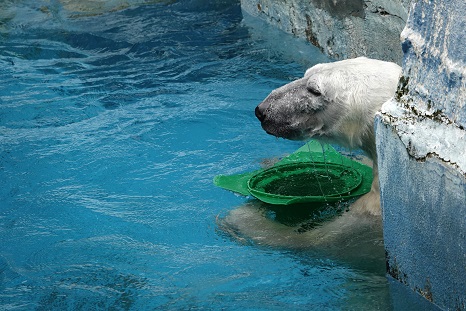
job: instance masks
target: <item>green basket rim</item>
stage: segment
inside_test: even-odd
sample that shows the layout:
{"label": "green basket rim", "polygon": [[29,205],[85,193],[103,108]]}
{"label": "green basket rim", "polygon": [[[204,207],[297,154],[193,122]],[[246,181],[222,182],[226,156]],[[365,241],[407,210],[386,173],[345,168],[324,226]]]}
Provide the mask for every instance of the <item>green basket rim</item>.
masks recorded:
{"label": "green basket rim", "polygon": [[[272,167],[259,172],[251,177],[247,182],[247,186],[250,193],[257,198],[264,201],[279,200],[285,203],[295,201],[304,201],[302,202],[313,201],[327,202],[337,201],[344,198],[354,190],[360,186],[363,178],[361,173],[356,168],[346,165],[337,163],[315,162],[310,162],[306,161],[304,162],[296,162],[278,165]],[[314,169],[331,169],[335,170],[335,168],[344,169],[340,171],[349,171],[357,178],[348,186],[345,189],[334,194],[315,196],[317,195],[307,195],[303,196],[285,195],[270,193],[261,190],[257,190],[254,185],[261,181],[257,179],[263,178],[271,174],[275,174],[284,169],[297,167],[297,169],[304,167],[304,166],[313,168]]]}

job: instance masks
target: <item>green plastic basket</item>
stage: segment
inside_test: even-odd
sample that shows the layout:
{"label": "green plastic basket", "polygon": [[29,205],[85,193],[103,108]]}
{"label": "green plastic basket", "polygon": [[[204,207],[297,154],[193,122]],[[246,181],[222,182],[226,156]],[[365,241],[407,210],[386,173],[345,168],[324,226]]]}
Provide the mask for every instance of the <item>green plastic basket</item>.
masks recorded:
{"label": "green plastic basket", "polygon": [[344,195],[347,195],[361,184],[362,180],[361,174],[353,168],[338,164],[326,163],[321,163],[297,162],[294,163],[279,165],[263,171],[255,175],[248,180],[248,191],[255,197],[266,203],[285,205],[304,202],[320,202],[323,200],[330,202],[341,200]]}
{"label": "green plastic basket", "polygon": [[219,175],[214,178],[214,184],[225,189],[244,195],[251,195],[266,203],[280,205],[287,205],[299,203],[345,201],[364,194],[370,191],[372,182],[372,168],[343,156],[328,144],[322,144],[312,140],[292,154],[286,157],[270,168],[234,175]]}

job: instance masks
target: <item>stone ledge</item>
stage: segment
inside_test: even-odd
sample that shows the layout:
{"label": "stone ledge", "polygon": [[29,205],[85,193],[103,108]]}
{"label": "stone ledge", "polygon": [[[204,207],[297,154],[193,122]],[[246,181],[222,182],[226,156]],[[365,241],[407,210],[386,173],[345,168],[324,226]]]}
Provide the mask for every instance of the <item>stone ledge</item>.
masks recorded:
{"label": "stone ledge", "polygon": [[414,157],[417,161],[425,161],[427,157],[436,157],[440,160],[456,169],[466,177],[466,131],[460,127],[446,120],[435,115],[427,114],[418,114],[406,108],[400,106],[396,100],[391,100],[383,105],[382,110],[379,115],[383,122],[391,126],[405,146],[410,156]]}

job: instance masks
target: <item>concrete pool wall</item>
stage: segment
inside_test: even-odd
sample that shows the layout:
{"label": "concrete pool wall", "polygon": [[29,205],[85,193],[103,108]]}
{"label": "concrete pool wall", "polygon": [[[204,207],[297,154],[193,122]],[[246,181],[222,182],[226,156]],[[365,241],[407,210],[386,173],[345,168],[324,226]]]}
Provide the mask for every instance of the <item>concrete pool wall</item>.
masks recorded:
{"label": "concrete pool wall", "polygon": [[466,3],[462,0],[435,0],[430,1],[417,1],[411,9],[406,27],[401,34],[402,48],[404,53],[402,74],[395,97],[384,105],[376,120],[377,143],[384,229],[384,242],[387,255],[388,274],[443,309],[454,310],[466,310],[466,113],[466,51],[463,46],[466,41]]}
{"label": "concrete pool wall", "polygon": [[420,0],[416,1],[388,0],[358,2],[350,0],[332,1],[314,0],[310,1],[298,0],[273,1],[269,0],[241,0],[243,10],[252,15],[261,18],[298,37],[305,38],[333,59],[341,59],[364,56],[397,62],[404,66],[395,97],[385,105],[376,118],[377,145],[379,157],[379,167],[385,243],[388,275],[442,309],[455,310],[466,310],[466,82],[466,48],[466,4],[464,0]]}
{"label": "concrete pool wall", "polygon": [[331,58],[337,60],[365,56],[395,62],[401,65],[402,53],[400,48],[399,35],[406,23],[410,0],[340,0],[336,1],[326,0],[241,0],[242,9],[250,15],[260,18],[295,36],[306,39]]}

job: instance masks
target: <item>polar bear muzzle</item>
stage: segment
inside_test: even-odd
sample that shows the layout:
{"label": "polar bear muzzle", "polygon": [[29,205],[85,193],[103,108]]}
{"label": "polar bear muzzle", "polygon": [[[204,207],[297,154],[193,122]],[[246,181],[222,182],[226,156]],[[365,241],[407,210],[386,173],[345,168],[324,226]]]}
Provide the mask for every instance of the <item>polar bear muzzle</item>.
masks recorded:
{"label": "polar bear muzzle", "polygon": [[319,114],[326,105],[325,99],[322,98],[322,94],[314,89],[310,90],[308,84],[309,77],[305,77],[292,82],[272,91],[266,98],[266,99],[255,108],[255,114],[261,123],[262,128],[269,134],[278,137],[294,140],[303,140],[315,135],[321,135],[316,132],[322,130],[323,125],[319,118]]}

